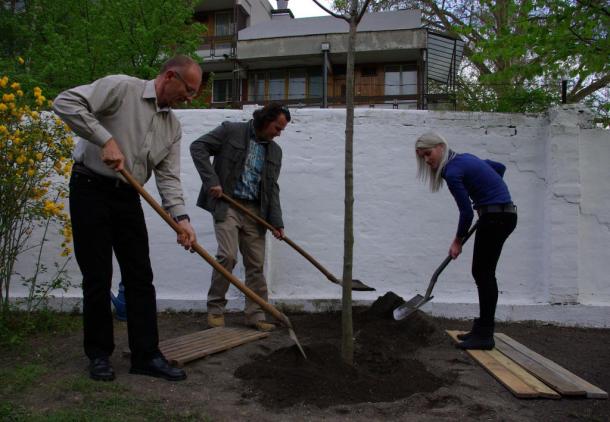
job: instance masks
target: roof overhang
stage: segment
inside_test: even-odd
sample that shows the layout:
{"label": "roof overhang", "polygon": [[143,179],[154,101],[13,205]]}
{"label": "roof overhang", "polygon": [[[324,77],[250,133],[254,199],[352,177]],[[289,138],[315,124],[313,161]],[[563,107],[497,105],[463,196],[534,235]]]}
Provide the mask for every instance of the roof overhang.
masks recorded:
{"label": "roof overhang", "polygon": [[[251,68],[269,68],[281,66],[285,67],[303,65],[316,65],[322,63],[323,55],[321,48],[322,43],[330,43],[330,55],[332,63],[345,63],[348,49],[348,34],[321,34],[315,35],[247,40],[238,40],[237,45],[237,56],[240,62]],[[417,60],[420,49],[426,48],[427,36],[426,29],[401,30],[366,32],[358,33],[356,40],[356,61],[361,63],[368,62],[400,62]]]}

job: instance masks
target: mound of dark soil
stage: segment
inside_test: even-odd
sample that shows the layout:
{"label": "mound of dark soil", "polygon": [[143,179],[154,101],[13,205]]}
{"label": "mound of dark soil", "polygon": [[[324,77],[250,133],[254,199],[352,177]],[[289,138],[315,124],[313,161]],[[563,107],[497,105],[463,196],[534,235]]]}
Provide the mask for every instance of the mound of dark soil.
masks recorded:
{"label": "mound of dark soil", "polygon": [[413,352],[427,345],[439,331],[428,317],[419,312],[399,322],[385,319],[375,312],[367,311],[354,316],[355,353],[353,367],[344,363],[340,353],[339,339],[333,342],[303,345],[308,359],[303,358],[296,346],[280,349],[268,355],[260,357],[236,370],[235,376],[244,380],[252,394],[266,407],[289,407],[299,403],[312,404],[322,407],[333,405],[366,402],[390,402],[420,392],[432,392],[447,382],[427,371],[423,364],[414,358]]}

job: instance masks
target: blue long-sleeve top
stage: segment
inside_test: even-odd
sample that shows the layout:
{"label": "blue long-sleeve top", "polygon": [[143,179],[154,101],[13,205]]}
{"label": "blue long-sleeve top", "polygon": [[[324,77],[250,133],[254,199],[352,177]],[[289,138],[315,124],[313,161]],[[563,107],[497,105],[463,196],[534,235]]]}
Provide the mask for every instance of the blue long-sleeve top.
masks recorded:
{"label": "blue long-sleeve top", "polygon": [[456,237],[461,238],[467,234],[473,219],[473,210],[485,205],[500,204],[506,204],[512,202],[508,188],[503,178],[506,168],[503,164],[489,160],[483,160],[471,154],[464,153],[454,155],[446,164],[441,174],[456,202],[460,213],[459,222]]}

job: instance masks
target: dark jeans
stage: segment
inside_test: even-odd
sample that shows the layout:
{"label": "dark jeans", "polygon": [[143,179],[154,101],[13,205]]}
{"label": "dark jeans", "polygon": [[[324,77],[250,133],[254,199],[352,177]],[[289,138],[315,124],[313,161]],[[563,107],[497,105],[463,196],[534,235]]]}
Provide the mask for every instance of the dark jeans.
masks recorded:
{"label": "dark jeans", "polygon": [[505,241],[517,226],[517,214],[513,213],[499,212],[501,213],[485,213],[480,216],[475,238],[472,267],[472,274],[475,280],[478,290],[480,314],[480,324],[486,326],[493,326],[495,313],[498,297],[498,287],[495,273],[498,261]]}
{"label": "dark jeans", "polygon": [[148,236],[139,196],[135,190],[123,183],[118,184],[110,179],[73,172],[70,182],[70,212],[73,231],[75,255],[82,274],[84,342],[85,353],[90,359],[110,356],[114,350],[113,323],[110,301],[110,292],[112,277],[112,252],[116,255],[125,289],[129,345],[132,353],[132,362],[151,358],[158,354],[158,338],[155,289],[152,283],[153,277],[149,255]]}

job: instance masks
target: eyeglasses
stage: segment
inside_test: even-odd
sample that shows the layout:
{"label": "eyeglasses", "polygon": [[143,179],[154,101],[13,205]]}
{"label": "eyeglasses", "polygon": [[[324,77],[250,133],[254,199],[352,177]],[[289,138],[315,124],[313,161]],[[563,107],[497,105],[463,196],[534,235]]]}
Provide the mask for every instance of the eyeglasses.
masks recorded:
{"label": "eyeglasses", "polygon": [[194,89],[188,85],[179,72],[175,71],[172,72],[177,76],[177,77],[184,85],[188,96],[191,97],[195,96],[198,92],[198,90],[196,89]]}

